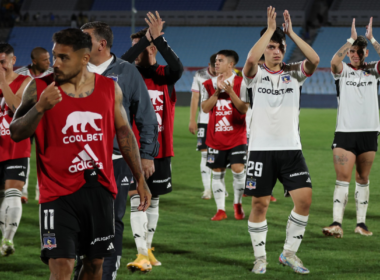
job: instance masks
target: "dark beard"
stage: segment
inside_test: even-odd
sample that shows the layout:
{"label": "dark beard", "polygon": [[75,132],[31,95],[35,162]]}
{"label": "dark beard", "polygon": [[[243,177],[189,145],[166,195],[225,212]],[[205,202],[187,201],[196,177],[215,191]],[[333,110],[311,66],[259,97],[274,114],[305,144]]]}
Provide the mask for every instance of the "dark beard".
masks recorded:
{"label": "dark beard", "polygon": [[[58,80],[56,76],[54,72],[54,80],[61,85],[65,84],[66,83],[70,80],[78,75],[81,71],[82,70],[78,70],[75,74],[71,74],[65,75],[62,77],[62,75],[61,74],[61,79],[60,77]],[[61,71],[60,75],[61,73],[62,73]]]}

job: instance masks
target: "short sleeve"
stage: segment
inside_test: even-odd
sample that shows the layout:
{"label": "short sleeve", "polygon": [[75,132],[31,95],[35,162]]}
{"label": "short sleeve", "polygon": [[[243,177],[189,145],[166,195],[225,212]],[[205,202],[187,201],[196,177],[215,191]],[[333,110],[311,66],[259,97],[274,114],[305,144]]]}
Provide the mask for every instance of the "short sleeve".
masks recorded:
{"label": "short sleeve", "polygon": [[207,100],[209,99],[209,95],[204,85],[202,83],[201,90],[201,98],[202,102]]}
{"label": "short sleeve", "polygon": [[198,72],[196,72],[195,76],[194,74],[191,90],[193,92],[200,92],[200,84],[198,80]]}
{"label": "short sleeve", "polygon": [[380,61],[373,61],[375,62],[371,62],[366,65],[365,69],[371,73],[369,74],[371,74],[377,78],[375,79],[380,79],[380,68],[379,70],[380,65]]}
{"label": "short sleeve", "polygon": [[243,80],[241,84],[240,93],[240,98],[243,102],[247,103],[249,102],[248,91],[245,81]]}
{"label": "short sleeve", "polygon": [[301,86],[302,86],[306,79],[312,75],[305,72],[304,65],[305,61],[299,61],[301,62],[292,63],[288,65],[287,66],[290,76],[296,79]]}
{"label": "short sleeve", "polygon": [[345,76],[346,73],[349,69],[348,65],[344,62],[342,62],[343,67],[340,73],[335,73],[331,72],[332,75],[335,80],[337,80],[344,76]]}
{"label": "short sleeve", "polygon": [[258,65],[258,69],[256,74],[254,75],[256,76],[250,77],[245,76],[244,71],[242,71],[243,77],[244,82],[246,87],[249,88],[253,87],[258,80],[258,77],[260,73],[262,70],[260,65]]}

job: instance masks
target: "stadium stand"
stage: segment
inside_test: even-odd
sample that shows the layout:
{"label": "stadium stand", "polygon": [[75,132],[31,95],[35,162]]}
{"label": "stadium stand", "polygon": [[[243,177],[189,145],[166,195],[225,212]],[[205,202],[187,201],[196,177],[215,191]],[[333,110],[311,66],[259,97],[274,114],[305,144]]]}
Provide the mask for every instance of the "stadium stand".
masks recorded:
{"label": "stadium stand", "polygon": [[376,10],[380,10],[380,1],[374,0],[363,0],[359,1],[351,0],[334,0],[333,4],[332,4],[330,9],[333,10],[339,10],[343,11],[348,10],[355,11],[364,10],[369,10],[373,11]]}
{"label": "stadium stand", "polygon": [[79,0],[67,0],[61,1],[41,0],[34,0],[29,3],[28,8],[30,10],[43,10],[47,11],[56,10],[74,10],[78,1]]}
{"label": "stadium stand", "polygon": [[289,10],[289,12],[296,10],[304,10],[306,9],[308,4],[313,1],[303,0],[290,0],[286,1],[280,0],[271,0],[270,2],[264,1],[241,0],[240,0],[236,8],[236,10],[261,10],[265,11],[269,5],[270,5],[276,8],[276,11],[280,11],[281,14],[285,9]]}
{"label": "stadium stand", "polygon": [[[136,2],[136,9],[146,11],[148,10],[155,11],[153,10],[168,11],[176,10],[181,11],[214,11],[221,10],[224,0],[209,0],[207,1],[201,0],[183,1],[171,0],[140,0]],[[102,0],[95,0],[92,7],[92,10],[99,11],[112,11],[131,10],[131,0],[110,0],[106,1]]]}

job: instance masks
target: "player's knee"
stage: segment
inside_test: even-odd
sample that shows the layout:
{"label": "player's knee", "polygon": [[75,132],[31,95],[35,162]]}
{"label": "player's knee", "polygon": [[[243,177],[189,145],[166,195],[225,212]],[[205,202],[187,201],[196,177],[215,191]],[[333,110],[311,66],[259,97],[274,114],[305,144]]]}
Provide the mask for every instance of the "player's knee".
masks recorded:
{"label": "player's knee", "polygon": [[244,168],[244,164],[235,164],[231,165],[231,170],[236,173],[240,173],[243,172]]}
{"label": "player's knee", "polygon": [[266,214],[269,204],[264,201],[258,200],[253,200],[252,203],[252,209],[255,215],[262,215]]}
{"label": "player's knee", "polygon": [[360,184],[367,184],[369,180],[369,176],[366,174],[364,174],[356,173],[356,182]]}
{"label": "player's knee", "polygon": [[86,259],[83,260],[83,269],[84,269],[86,273],[95,275],[100,273],[102,268],[103,263],[103,259],[95,258],[90,260]]}
{"label": "player's knee", "polygon": [[71,275],[73,269],[74,263],[72,259],[58,258],[56,259],[50,258],[48,262],[52,275],[55,275],[56,277],[52,279],[60,279],[61,276],[66,275]]}
{"label": "player's knee", "polygon": [[305,197],[297,203],[296,207],[302,211],[303,212],[308,211],[310,208],[312,202],[312,198],[310,197]]}
{"label": "player's knee", "polygon": [[351,173],[346,173],[348,174],[341,172],[337,172],[337,179],[338,181],[349,182],[351,181]]}

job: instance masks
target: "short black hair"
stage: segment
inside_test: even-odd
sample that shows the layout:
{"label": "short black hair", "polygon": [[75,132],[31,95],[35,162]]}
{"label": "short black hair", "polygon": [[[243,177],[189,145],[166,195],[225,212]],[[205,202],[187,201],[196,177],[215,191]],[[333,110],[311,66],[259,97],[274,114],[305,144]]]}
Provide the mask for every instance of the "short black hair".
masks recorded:
{"label": "short black hair", "polygon": [[[277,27],[271,38],[271,41],[273,41],[282,45],[284,40],[285,42],[286,40],[285,33],[283,31],[280,27]],[[260,38],[266,32],[267,28],[268,27],[266,27],[262,29],[260,33]]]}
{"label": "short black hair", "polygon": [[359,35],[352,45],[352,46],[356,46],[360,47],[364,49],[367,48],[368,43],[365,37],[361,35]]}
{"label": "short black hair", "polygon": [[90,35],[83,32],[80,29],[76,28],[69,28],[57,32],[53,34],[53,42],[57,44],[67,45],[72,47],[74,51],[81,49],[88,48],[91,52],[92,46],[91,37]]}
{"label": "short black hair", "polygon": [[37,47],[33,49],[31,53],[31,58],[32,60],[39,56],[40,55],[44,53],[48,53],[49,52],[45,49],[41,47]]}
{"label": "short black hair", "polygon": [[145,28],[135,33],[131,34],[130,39],[131,37],[131,40],[138,38],[139,39],[143,38],[146,34],[147,30],[148,32],[148,28],[149,27]]}
{"label": "short black hair", "polygon": [[95,22],[91,22],[84,24],[81,28],[81,30],[90,29],[94,29],[94,34],[97,38],[99,40],[103,39],[107,41],[107,47],[112,48],[113,44],[113,40],[114,38],[113,33],[109,25],[103,22],[97,21],[93,21]]}
{"label": "short black hair", "polygon": [[239,56],[238,55],[235,51],[231,50],[222,50],[218,52],[217,51],[216,55],[224,55],[224,56],[232,58],[234,61],[234,65],[236,65],[237,64],[239,60]]}
{"label": "short black hair", "polygon": [[0,43],[0,53],[5,53],[6,55],[13,54],[14,54],[14,49],[10,44],[6,43]]}
{"label": "short black hair", "polygon": [[210,64],[213,66],[211,67],[215,67],[216,59],[217,54],[213,54],[210,58]]}

